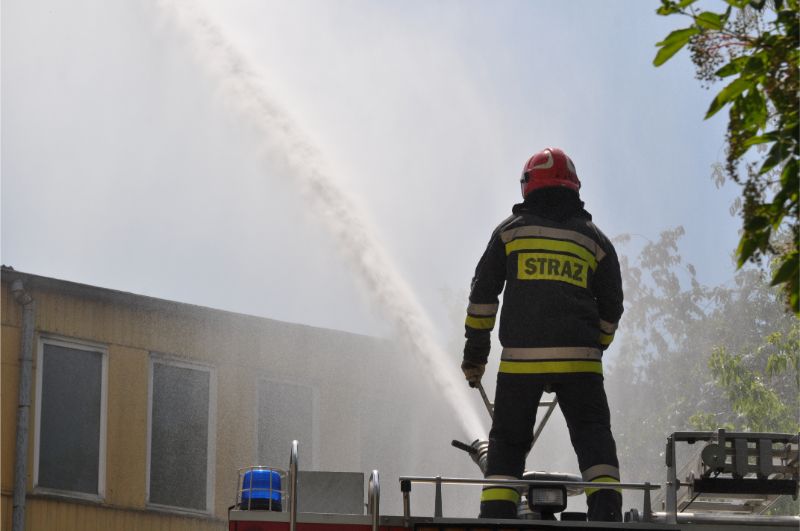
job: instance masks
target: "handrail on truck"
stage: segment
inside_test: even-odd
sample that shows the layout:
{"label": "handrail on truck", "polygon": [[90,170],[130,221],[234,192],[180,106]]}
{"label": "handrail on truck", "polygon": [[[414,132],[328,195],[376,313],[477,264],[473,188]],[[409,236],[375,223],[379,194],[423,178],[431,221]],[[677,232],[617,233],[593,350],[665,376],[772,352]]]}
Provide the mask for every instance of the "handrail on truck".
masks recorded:
{"label": "handrail on truck", "polygon": [[[290,514],[289,527],[290,531],[296,531],[297,515],[297,492],[298,470],[298,441],[294,440],[291,445],[289,475],[290,486],[289,487],[289,500]],[[371,516],[372,531],[378,531],[380,512],[379,508],[380,502],[380,491],[379,474],[378,470],[373,470],[370,476],[368,484],[368,512]]]}
{"label": "handrail on truck", "polygon": [[[685,485],[678,480],[677,471],[676,443],[681,442],[692,444],[699,441],[715,441],[720,442],[724,449],[724,439],[754,441],[767,441],[769,446],[773,443],[792,443],[796,445],[800,442],[800,434],[778,433],[726,432],[723,428],[715,431],[674,432],[668,436],[665,454],[667,470],[667,477],[665,503],[665,520],[667,524],[677,524],[679,520],[677,494],[680,487]],[[797,517],[784,518],[780,517],[772,517],[773,521],[780,522],[786,520],[797,522]],[[772,458],[769,453],[763,456],[759,454],[759,458]],[[766,521],[765,517],[754,521]],[[747,450],[745,442],[744,450]]]}
{"label": "handrail on truck", "polygon": [[379,508],[380,500],[380,492],[379,475],[378,470],[373,470],[369,479],[368,486],[368,512],[371,516],[372,527],[372,531],[378,531],[380,514]]}
{"label": "handrail on truck", "polygon": [[[501,479],[480,479],[454,478],[437,476],[433,477],[415,476],[401,476],[399,479],[403,496],[404,519],[408,520],[410,516],[410,495],[412,483],[433,483],[436,487],[435,491],[434,518],[442,518],[442,495],[441,488],[442,484],[488,485],[499,485],[515,487],[526,486],[551,487],[558,487],[565,486],[567,482],[559,481],[529,480],[517,479],[513,480]],[[644,491],[643,512],[643,517],[646,522],[651,518],[652,514],[650,491],[661,489],[661,485],[653,485],[648,482],[642,483],[568,482],[569,486],[597,489],[609,489],[640,490]]]}
{"label": "handrail on truck", "polygon": [[289,472],[290,488],[289,494],[290,514],[290,523],[289,527],[290,531],[296,531],[297,515],[297,490],[298,468],[298,441],[293,439],[291,447]]}

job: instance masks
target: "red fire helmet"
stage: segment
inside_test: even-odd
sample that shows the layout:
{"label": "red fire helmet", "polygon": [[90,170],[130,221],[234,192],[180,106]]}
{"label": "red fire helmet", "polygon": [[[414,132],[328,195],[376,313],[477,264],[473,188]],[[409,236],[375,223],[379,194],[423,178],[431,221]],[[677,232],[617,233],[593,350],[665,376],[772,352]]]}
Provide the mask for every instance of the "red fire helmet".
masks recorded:
{"label": "red fire helmet", "polygon": [[534,190],[551,187],[565,187],[578,192],[581,186],[572,160],[559,148],[546,148],[531,157],[524,166],[520,183],[523,198]]}

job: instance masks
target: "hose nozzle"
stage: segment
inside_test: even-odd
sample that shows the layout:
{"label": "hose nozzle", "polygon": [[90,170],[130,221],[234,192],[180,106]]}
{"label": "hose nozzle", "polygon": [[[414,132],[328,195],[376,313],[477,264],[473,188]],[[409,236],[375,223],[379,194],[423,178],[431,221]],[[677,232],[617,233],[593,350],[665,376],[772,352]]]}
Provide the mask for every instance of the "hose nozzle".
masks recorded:
{"label": "hose nozzle", "polygon": [[486,463],[488,452],[488,441],[477,439],[470,444],[467,444],[457,440],[453,440],[451,444],[457,448],[468,453],[484,475],[486,470]]}

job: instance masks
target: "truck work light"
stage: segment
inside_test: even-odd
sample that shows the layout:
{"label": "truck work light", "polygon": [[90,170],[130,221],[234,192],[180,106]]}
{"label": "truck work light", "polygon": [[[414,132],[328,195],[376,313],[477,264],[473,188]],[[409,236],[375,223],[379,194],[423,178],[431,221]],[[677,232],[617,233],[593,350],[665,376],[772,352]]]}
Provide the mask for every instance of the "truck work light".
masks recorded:
{"label": "truck work light", "polygon": [[531,511],[537,512],[543,515],[552,515],[563,511],[567,506],[567,494],[566,489],[563,485],[559,486],[541,486],[530,485],[528,493],[528,505]]}

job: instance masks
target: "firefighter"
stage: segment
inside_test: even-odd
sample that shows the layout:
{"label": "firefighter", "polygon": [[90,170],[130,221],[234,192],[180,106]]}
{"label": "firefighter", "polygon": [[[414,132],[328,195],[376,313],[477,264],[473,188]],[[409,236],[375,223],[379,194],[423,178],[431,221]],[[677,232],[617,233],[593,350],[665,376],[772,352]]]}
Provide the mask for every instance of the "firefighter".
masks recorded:
{"label": "firefighter", "polygon": [[[610,426],[610,414],[603,384],[602,353],[610,344],[623,311],[620,266],[612,243],[593,223],[579,196],[580,183],[573,162],[561,149],[547,148],[533,155],[525,164],[521,179],[522,203],[514,205],[511,215],[496,228],[472,278],[466,322],[466,338],[462,369],[472,388],[480,382],[490,350],[490,337],[499,307],[498,295],[505,289],[498,335],[503,348],[497,379],[493,424],[490,432],[486,479],[520,479],[532,444],[535,419],[542,393],[555,392],[567,424],[584,482],[619,482],[618,458]],[[480,516],[484,518],[516,518],[520,494],[513,488],[487,486],[482,491]],[[586,489],[589,520],[621,521],[622,496],[618,489]]]}

